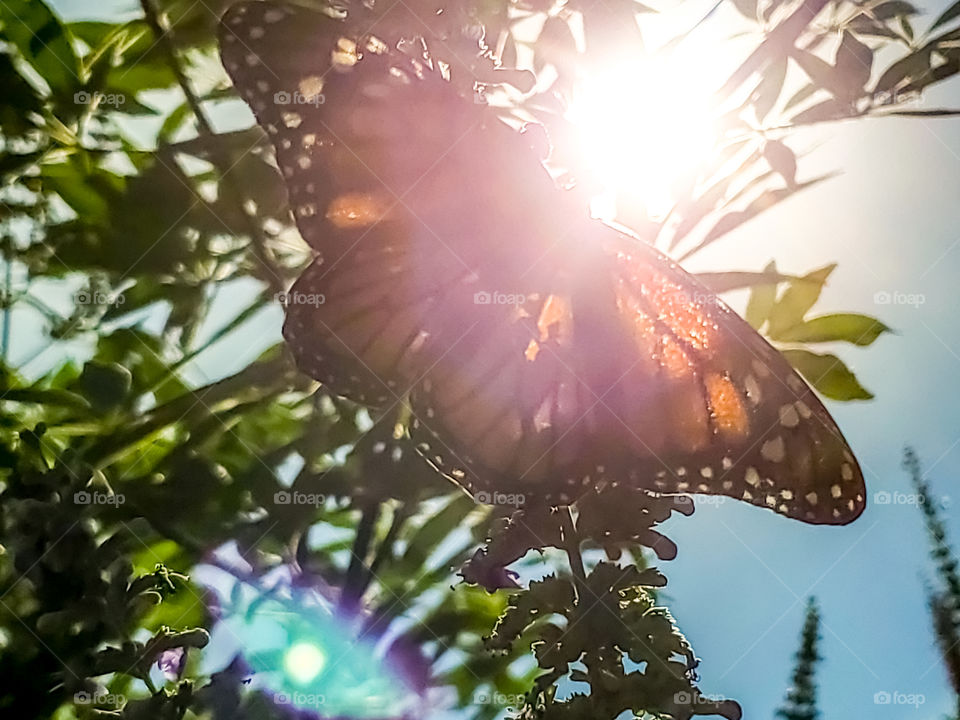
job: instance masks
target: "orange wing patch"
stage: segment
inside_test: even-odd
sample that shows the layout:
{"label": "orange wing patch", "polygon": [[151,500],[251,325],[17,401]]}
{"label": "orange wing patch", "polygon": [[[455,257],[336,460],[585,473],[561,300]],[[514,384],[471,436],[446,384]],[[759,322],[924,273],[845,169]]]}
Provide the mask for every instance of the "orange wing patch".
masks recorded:
{"label": "orange wing patch", "polygon": [[749,434],[749,422],[744,401],[729,377],[715,373],[709,373],[705,379],[705,385],[714,426],[721,435],[730,440],[742,440]]}

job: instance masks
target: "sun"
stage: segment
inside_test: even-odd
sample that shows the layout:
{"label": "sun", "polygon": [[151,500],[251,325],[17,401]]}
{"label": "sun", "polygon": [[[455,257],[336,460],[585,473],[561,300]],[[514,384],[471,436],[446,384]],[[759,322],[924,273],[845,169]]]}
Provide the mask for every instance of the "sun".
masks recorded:
{"label": "sun", "polygon": [[601,69],[584,76],[576,89],[566,114],[567,119],[577,128],[582,155],[586,157],[591,172],[603,185],[603,194],[594,202],[593,213],[602,219],[612,220],[611,200],[619,195],[639,199],[651,219],[661,219],[672,203],[672,188],[697,170],[718,141],[710,88],[705,80],[702,67],[675,56],[637,59]]}

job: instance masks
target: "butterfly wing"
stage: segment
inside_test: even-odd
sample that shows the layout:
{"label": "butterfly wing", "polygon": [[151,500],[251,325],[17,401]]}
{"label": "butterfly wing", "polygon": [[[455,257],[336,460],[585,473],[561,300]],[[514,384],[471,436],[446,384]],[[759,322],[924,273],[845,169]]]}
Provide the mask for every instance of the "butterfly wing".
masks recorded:
{"label": "butterfly wing", "polygon": [[[515,286],[516,268],[528,267],[542,251],[532,237],[518,245],[513,234],[528,209],[554,199],[554,186],[518,135],[485,109],[463,100],[422,48],[399,53],[373,34],[356,30],[344,19],[281,4],[254,2],[233,6],[221,23],[222,62],[273,143],[299,231],[320,255],[287,295],[285,335],[302,369],[338,393],[361,402],[379,404],[396,401],[437,357],[482,289]],[[455,182],[462,191],[449,192]]]}
{"label": "butterfly wing", "polygon": [[812,390],[775,349],[690,275],[647,245],[596,225],[588,231],[602,250],[592,262],[576,262],[577,282],[555,282],[558,292],[525,308],[534,321],[515,321],[513,338],[503,329],[454,349],[437,365],[414,396],[417,419],[413,429],[432,463],[461,483],[493,491],[543,493],[567,503],[602,482],[627,482],[665,493],[683,492],[726,495],[811,523],[844,524],[858,517],[866,504],[862,472],[836,424]]}
{"label": "butterfly wing", "polygon": [[381,40],[322,13],[264,3],[247,3],[230,10],[222,25],[223,62],[274,144],[299,230],[320,255],[288,294],[285,334],[302,368],[340,394],[372,405],[399,401],[411,388],[416,419],[411,430],[426,457],[444,473],[470,488],[523,492],[567,502],[599,482],[628,482],[662,492],[700,492],[735,497],[807,522],[843,524],[863,510],[864,494],[861,471],[826,409],[775,349],[665,257],[581,216],[557,190],[516,133],[457,94],[425,53],[401,54]]}

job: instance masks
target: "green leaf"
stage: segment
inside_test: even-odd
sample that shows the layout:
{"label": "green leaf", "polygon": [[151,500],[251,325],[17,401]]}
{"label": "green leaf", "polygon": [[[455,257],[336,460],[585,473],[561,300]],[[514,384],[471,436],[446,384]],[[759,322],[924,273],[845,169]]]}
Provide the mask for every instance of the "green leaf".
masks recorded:
{"label": "green leaf", "polygon": [[804,350],[785,350],[781,352],[789,363],[817,390],[828,398],[845,401],[854,400],[865,400],[873,398],[873,394],[864,388],[853,373],[839,358],[831,354],[820,355]]}
{"label": "green leaf", "polygon": [[837,265],[831,264],[807,274],[790,285],[774,306],[769,316],[769,327],[768,331],[771,338],[780,340],[780,335],[788,329],[802,322],[804,316],[818,300],[825,282]]}
{"label": "green leaf", "polygon": [[932,31],[937,28],[950,22],[960,16],[960,0],[959,0],[946,9],[934,22],[930,29]]}
{"label": "green leaf", "polygon": [[132,382],[132,375],[128,369],[117,363],[103,363],[95,361],[85,363],[83,371],[78,381],[79,390],[90,402],[93,407],[102,410],[110,409],[122,404],[129,393]]}
{"label": "green leaf", "polygon": [[3,24],[2,34],[15,45],[24,59],[39,73],[50,88],[53,95],[61,99],[71,96],[80,85],[79,62],[74,52],[70,34],[44,0],[8,0],[0,5],[0,20]]}
{"label": "green leaf", "polygon": [[738,271],[695,273],[694,277],[714,293],[722,293],[740,289],[762,286],[777,285],[778,283],[792,281],[800,279],[796,276],[777,273],[772,263],[762,272]]}
{"label": "green leaf", "polygon": [[893,63],[878,79],[873,91],[875,95],[898,90],[930,72],[933,49],[929,47],[920,49]]}
{"label": "green leaf", "polygon": [[854,313],[838,313],[816,317],[787,329],[779,334],[776,339],[783,342],[802,342],[807,343],[843,341],[860,346],[871,345],[883,332],[892,332],[890,328],[876,318]]}
{"label": "green leaf", "polygon": [[[776,302],[777,282],[756,285],[752,290],[745,310],[744,319],[755,329],[759,330],[767,320]],[[764,273],[776,274],[776,266],[775,261],[771,261],[764,269]]]}

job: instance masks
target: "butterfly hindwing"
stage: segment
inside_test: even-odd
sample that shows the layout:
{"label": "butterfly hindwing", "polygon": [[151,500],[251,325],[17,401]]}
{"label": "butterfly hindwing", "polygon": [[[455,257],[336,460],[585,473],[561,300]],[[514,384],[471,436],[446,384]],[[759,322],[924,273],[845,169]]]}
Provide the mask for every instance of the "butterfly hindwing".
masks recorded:
{"label": "butterfly hindwing", "polygon": [[[418,418],[413,431],[429,461],[466,486],[503,492],[549,492],[556,501],[572,501],[600,482],[628,482],[664,493],[682,492],[727,495],[811,523],[844,524],[862,513],[865,492],[861,472],[836,425],[813,392],[775,349],[696,281],[650,247],[596,228],[592,235],[605,236],[602,280],[555,284],[569,293],[545,296],[523,307],[529,323],[514,319],[512,333],[488,334],[462,352],[454,348],[413,396]],[[580,262],[577,269],[589,277],[591,264]]]}

